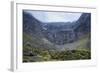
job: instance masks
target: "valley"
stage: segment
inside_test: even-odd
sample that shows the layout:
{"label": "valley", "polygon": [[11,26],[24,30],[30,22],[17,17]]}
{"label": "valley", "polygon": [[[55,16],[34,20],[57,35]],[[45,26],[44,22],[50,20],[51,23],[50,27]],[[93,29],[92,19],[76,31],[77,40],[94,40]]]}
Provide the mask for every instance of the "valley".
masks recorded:
{"label": "valley", "polygon": [[72,60],[86,59],[90,59],[91,57],[91,14],[89,13],[84,13],[80,16],[78,20],[73,22],[53,22],[45,23],[38,20],[33,16],[31,14],[24,11],[23,12],[23,62],[35,62],[48,61],[52,61]]}

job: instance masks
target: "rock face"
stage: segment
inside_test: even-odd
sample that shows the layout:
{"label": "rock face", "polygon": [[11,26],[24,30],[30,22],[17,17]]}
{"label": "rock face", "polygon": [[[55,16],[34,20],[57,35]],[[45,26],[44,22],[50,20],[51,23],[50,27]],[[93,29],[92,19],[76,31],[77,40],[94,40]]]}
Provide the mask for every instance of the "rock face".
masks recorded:
{"label": "rock face", "polygon": [[24,32],[28,34],[34,36],[36,35],[41,36],[42,34],[41,33],[42,29],[41,25],[42,23],[31,15],[31,14],[28,13],[23,11],[23,32]]}
{"label": "rock face", "polygon": [[89,33],[90,34],[89,32],[91,32],[91,14],[89,13],[83,13],[76,23],[75,25],[79,25],[75,27],[74,25],[74,30],[77,38],[78,38],[84,35],[85,34]]}
{"label": "rock face", "polygon": [[26,12],[23,12],[23,25],[24,23],[23,28],[23,30],[24,32],[29,34],[33,36],[33,38],[37,36],[37,37],[41,38],[45,38],[49,41],[54,44],[61,45],[68,43],[69,43],[73,42],[81,37],[85,34],[89,33],[91,31],[90,26],[91,28],[91,14],[89,13],[83,13],[77,21],[73,22],[57,22],[47,23],[43,23],[34,18],[32,15]]}
{"label": "rock face", "polygon": [[50,41],[55,44],[62,45],[63,44],[70,43],[78,39],[85,34],[89,33],[90,31],[90,29],[91,25],[90,27],[91,23],[91,15],[88,13],[83,13],[77,21],[75,22],[69,23],[71,22],[65,23],[47,23],[46,27],[45,25],[46,30],[43,30],[46,32],[44,34],[46,38]]}
{"label": "rock face", "polygon": [[[44,32],[43,26],[45,24],[41,22],[35,18],[34,19],[34,15],[33,17],[30,13],[23,11],[23,46],[25,47],[29,45],[31,46],[29,47],[38,48],[45,49],[45,48],[49,49],[53,48],[51,49],[56,48],[51,44],[53,43],[48,42],[48,39],[44,37],[43,30]],[[31,54],[31,53],[29,50],[30,54]],[[30,50],[32,50],[31,48]]]}
{"label": "rock face", "polygon": [[45,36],[47,39],[55,44],[61,45],[67,43],[72,42],[74,39],[75,35],[73,29],[61,29],[63,30],[54,31],[50,30],[52,31],[45,32]]}

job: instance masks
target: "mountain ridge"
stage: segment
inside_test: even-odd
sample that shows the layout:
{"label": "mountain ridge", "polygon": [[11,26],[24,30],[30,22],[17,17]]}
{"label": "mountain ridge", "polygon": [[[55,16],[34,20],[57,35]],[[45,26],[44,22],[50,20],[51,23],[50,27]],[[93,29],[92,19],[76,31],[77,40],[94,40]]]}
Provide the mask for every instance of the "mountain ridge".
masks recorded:
{"label": "mountain ridge", "polygon": [[56,45],[61,45],[74,42],[75,41],[82,37],[84,35],[88,33],[90,33],[90,28],[91,20],[90,22],[91,18],[90,20],[91,17],[89,16],[92,16],[88,13],[83,13],[77,21],[71,22],[55,22],[47,23],[43,23],[34,18],[31,14],[23,12],[23,22],[24,26],[23,28],[23,32],[28,33],[30,36],[31,34],[34,39],[37,35],[38,38],[44,38],[51,42],[52,43]]}

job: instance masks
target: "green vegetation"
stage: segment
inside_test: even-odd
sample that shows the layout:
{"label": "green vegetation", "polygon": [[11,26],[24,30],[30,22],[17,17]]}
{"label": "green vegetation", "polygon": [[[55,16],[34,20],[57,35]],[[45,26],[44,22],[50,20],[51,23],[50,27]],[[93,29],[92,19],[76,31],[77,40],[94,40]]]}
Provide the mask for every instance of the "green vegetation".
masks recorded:
{"label": "green vegetation", "polygon": [[[47,44],[43,44],[43,40],[42,42],[41,39],[36,39],[39,37],[33,38],[31,38],[31,36],[25,34],[22,36],[24,36],[23,40],[24,38],[23,45],[23,62],[35,62],[50,61],[59,61],[74,60],[80,60],[91,59],[91,53],[90,46],[87,46],[88,42],[90,45],[89,38],[86,38],[90,36],[88,35],[84,37],[78,41],[76,42],[80,43],[79,46],[77,46],[75,50],[65,50],[67,49],[63,50],[59,50],[61,51],[54,49],[54,46],[52,49],[52,46]],[[46,48],[47,47],[49,48]]]}
{"label": "green vegetation", "polygon": [[69,50],[63,51],[59,51],[53,50],[49,51],[51,50],[44,50],[36,49],[32,49],[32,51],[33,55],[29,55],[31,54],[25,56],[24,54],[23,57],[23,62],[33,62],[46,61],[53,61],[57,60],[55,61],[69,60],[73,60],[86,59],[90,59],[91,58],[91,54],[89,50],[83,49],[72,50],[68,51]]}
{"label": "green vegetation", "polygon": [[85,49],[90,50],[91,46],[90,35],[91,34],[88,34],[84,36],[77,41],[79,45],[75,48],[81,49],[79,48],[83,49],[81,48]]}

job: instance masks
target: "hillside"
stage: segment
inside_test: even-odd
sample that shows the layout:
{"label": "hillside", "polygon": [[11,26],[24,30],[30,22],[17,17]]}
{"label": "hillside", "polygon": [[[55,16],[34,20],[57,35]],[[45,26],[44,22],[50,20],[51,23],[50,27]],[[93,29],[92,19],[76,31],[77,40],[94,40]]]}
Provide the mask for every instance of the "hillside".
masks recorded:
{"label": "hillside", "polygon": [[31,14],[24,11],[23,12],[23,62],[35,62],[39,61],[62,60],[69,60],[86,59],[90,59],[91,57],[91,52],[90,54],[91,46],[91,40],[90,42],[91,36],[91,32],[90,27],[91,23],[90,22],[91,18],[89,13],[83,13],[77,21],[71,22],[59,22],[45,23],[41,22],[38,20],[33,16]]}

